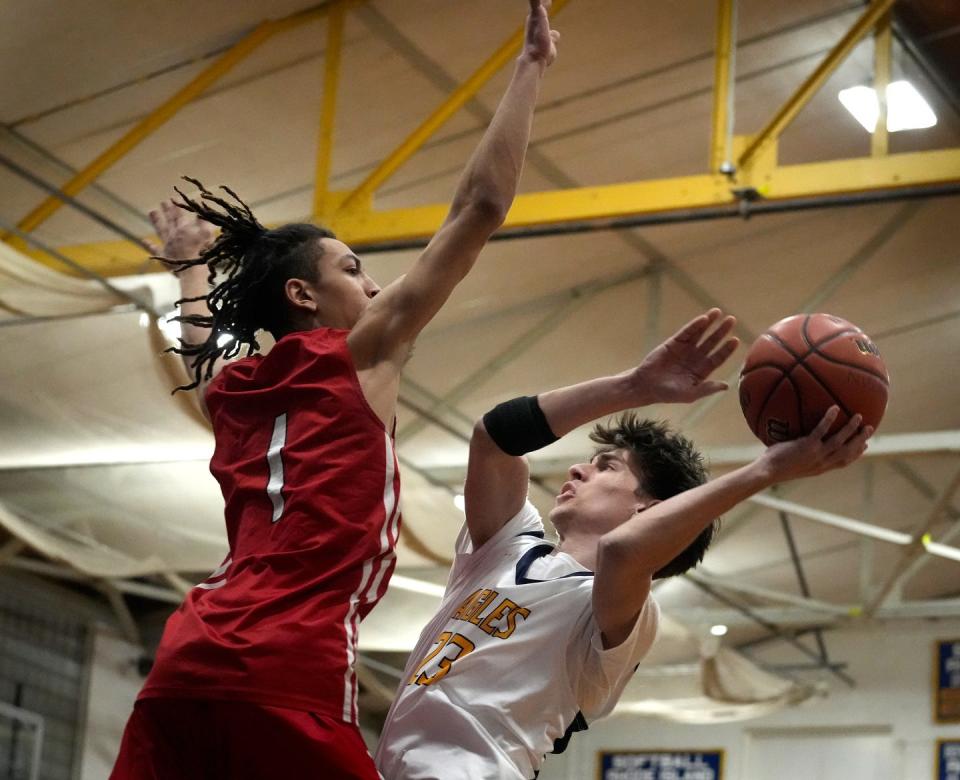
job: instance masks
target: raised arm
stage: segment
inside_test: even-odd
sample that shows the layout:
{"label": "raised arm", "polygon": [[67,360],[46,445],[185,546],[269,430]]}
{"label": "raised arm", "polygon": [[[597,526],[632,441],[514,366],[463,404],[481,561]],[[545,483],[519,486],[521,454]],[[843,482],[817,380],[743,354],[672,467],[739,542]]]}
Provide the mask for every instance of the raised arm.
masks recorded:
{"label": "raised arm", "polygon": [[734,317],[724,317],[720,309],[713,309],[691,321],[649,354],[640,365],[616,375],[598,378],[540,394],[537,398],[517,399],[501,405],[476,424],[471,440],[465,494],[467,524],[474,547],[478,547],[495,534],[521,507],[526,497],[528,470],[522,454],[537,449],[591,421],[624,410],[656,403],[689,403],[725,389],[726,383],[709,380],[710,374],[730,357],[739,342],[728,337],[735,323]]}
{"label": "raised arm", "polygon": [[406,359],[413,341],[446,301],[454,288],[469,272],[486,242],[504,220],[515,195],[531,130],[533,113],[542,76],[555,57],[558,34],[550,29],[547,11],[549,0],[531,0],[523,50],[517,61],[513,77],[486,131],[461,176],[448,214],[443,224],[409,272],[379,294],[349,336],[350,348],[359,370],[387,360],[402,364]]}
{"label": "raised arm", "polygon": [[[214,237],[213,227],[195,215],[177,207],[171,199],[161,202],[159,209],[151,211],[149,215],[162,245],[157,257],[162,260],[179,261],[197,258]],[[175,274],[180,282],[181,299],[179,310],[180,316],[208,316],[210,312],[203,297],[209,292],[208,269],[205,265],[198,265],[176,270],[169,264],[164,265]],[[181,322],[181,340],[183,345],[194,345],[202,343],[208,339],[209,329],[187,322]],[[195,388],[203,414],[208,417],[204,396],[210,380],[205,379]],[[192,377],[195,372],[195,356],[181,355],[188,374]],[[225,361],[220,360],[214,364],[211,379],[218,373]]]}

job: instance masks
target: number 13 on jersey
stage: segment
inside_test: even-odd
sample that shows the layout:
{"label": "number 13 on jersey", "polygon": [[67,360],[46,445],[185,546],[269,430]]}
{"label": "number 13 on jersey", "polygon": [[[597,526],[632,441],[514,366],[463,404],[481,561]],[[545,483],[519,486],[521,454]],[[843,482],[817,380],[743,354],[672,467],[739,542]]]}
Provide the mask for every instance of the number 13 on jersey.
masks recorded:
{"label": "number 13 on jersey", "polygon": [[[450,670],[454,662],[470,653],[475,647],[473,642],[461,634],[443,631],[435,641],[435,646],[417,667],[408,684],[429,685],[443,678]],[[431,674],[425,669],[428,665],[436,670]]]}

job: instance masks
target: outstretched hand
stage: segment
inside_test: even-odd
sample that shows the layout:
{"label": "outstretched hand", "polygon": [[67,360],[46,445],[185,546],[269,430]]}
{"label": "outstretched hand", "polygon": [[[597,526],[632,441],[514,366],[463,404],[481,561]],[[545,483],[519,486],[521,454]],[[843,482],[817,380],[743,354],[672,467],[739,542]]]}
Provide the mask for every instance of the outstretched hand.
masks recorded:
{"label": "outstretched hand", "polygon": [[181,261],[197,258],[214,239],[214,231],[211,225],[194,214],[177,207],[173,200],[164,200],[158,209],[150,211],[149,217],[163,246],[153,253],[170,270],[175,271],[182,270],[183,266],[164,261]]}
{"label": "outstretched hand", "polygon": [[560,37],[560,33],[550,28],[548,10],[551,4],[551,0],[529,0],[530,6],[530,12],[527,21],[523,55],[535,62],[541,62],[548,68],[555,60],[557,53],[556,44]]}
{"label": "outstretched hand", "polygon": [[707,378],[732,355],[739,343],[737,338],[727,338],[736,323],[734,316],[724,316],[720,309],[711,309],[688,323],[647,355],[642,362],[632,373],[638,389],[648,399],[648,403],[689,403],[727,389],[727,383]]}
{"label": "outstretched hand", "polygon": [[840,411],[837,406],[831,406],[811,433],[804,437],[771,445],[760,457],[758,462],[764,465],[772,482],[781,482],[815,475],[849,465],[859,458],[867,449],[867,441],[875,430],[870,426],[862,426],[862,415],[854,414],[834,435],[827,436]]}

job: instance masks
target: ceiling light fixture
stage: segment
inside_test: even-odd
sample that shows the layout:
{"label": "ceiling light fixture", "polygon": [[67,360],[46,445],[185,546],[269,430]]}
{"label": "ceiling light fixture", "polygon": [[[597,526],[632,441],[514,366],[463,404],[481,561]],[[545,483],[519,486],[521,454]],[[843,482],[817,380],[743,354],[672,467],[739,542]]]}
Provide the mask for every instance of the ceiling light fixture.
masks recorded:
{"label": "ceiling light fixture", "polygon": [[[937,123],[937,118],[929,104],[911,83],[904,80],[889,83],[886,90],[887,114],[887,130],[891,132],[932,127]],[[863,85],[841,90],[838,96],[840,101],[847,109],[868,132],[873,133],[878,122],[880,107],[876,89]]]}
{"label": "ceiling light fixture", "polygon": [[924,547],[928,553],[960,562],[960,548],[954,547],[940,543],[933,542],[930,534],[925,534],[922,538],[922,542]]}
{"label": "ceiling light fixture", "polygon": [[727,634],[728,630],[727,626],[722,624],[718,624],[711,626],[710,631],[711,635],[718,637],[723,636]]}

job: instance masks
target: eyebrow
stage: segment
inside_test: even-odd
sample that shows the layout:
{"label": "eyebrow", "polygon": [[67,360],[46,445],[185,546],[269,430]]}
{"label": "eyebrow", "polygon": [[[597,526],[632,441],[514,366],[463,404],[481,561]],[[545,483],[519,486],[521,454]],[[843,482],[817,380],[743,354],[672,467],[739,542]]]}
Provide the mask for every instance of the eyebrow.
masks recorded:
{"label": "eyebrow", "polygon": [[621,463],[626,464],[625,460],[615,452],[611,451],[606,451],[595,454],[592,460],[597,463],[612,461],[617,461]]}

